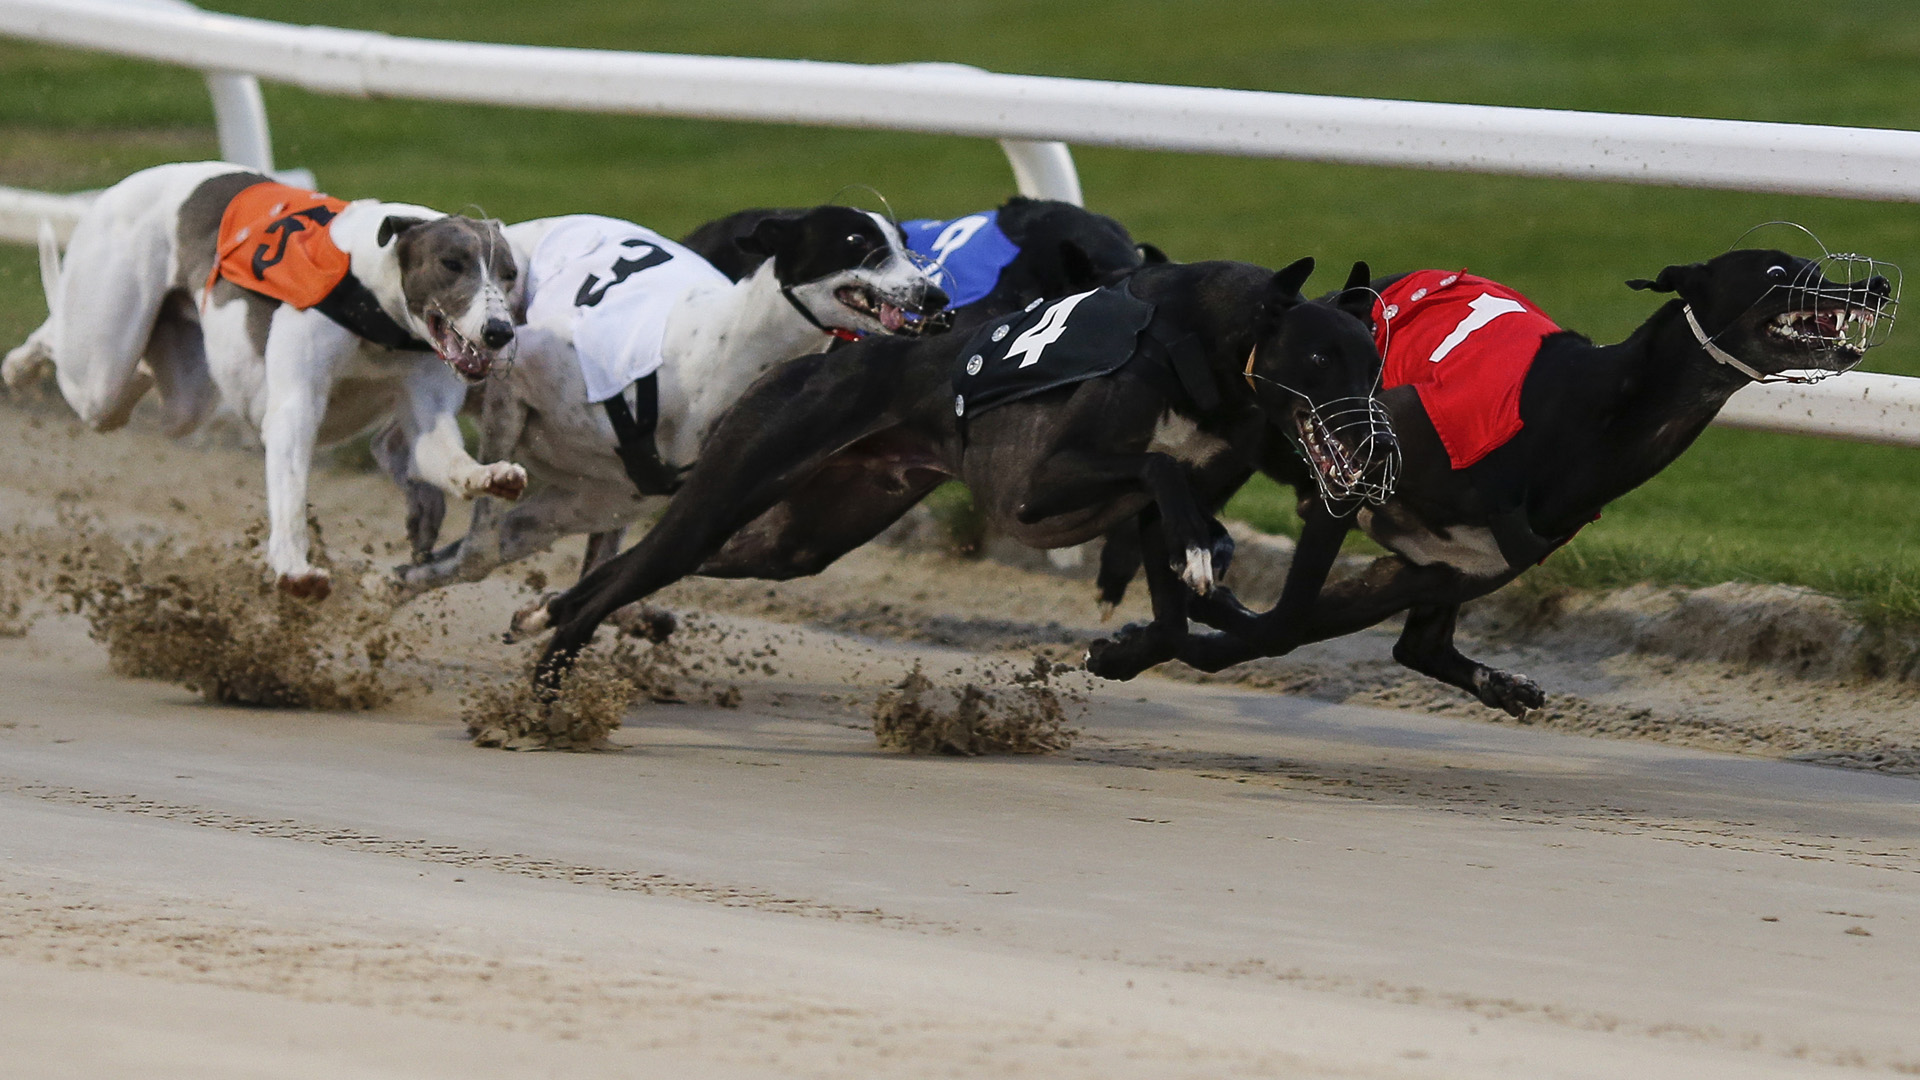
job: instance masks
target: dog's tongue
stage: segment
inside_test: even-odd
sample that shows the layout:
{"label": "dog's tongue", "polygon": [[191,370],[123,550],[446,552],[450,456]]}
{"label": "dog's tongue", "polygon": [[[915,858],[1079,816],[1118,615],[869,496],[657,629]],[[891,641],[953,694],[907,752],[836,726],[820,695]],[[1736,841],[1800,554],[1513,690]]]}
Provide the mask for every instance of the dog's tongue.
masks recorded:
{"label": "dog's tongue", "polygon": [[883,328],[890,332],[895,332],[903,328],[906,324],[906,319],[903,310],[899,307],[882,302],[879,309],[879,317]]}

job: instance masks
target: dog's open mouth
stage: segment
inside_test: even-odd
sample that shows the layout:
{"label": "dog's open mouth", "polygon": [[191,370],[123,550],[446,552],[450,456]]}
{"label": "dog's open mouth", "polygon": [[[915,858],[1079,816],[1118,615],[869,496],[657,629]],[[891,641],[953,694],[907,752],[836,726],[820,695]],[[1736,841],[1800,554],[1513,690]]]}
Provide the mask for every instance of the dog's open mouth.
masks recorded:
{"label": "dog's open mouth", "polygon": [[1397,485],[1400,451],[1387,413],[1377,400],[1369,398],[1343,398],[1322,409],[1305,403],[1296,407],[1293,415],[1298,449],[1313,471],[1323,497],[1334,502],[1362,501],[1379,505],[1389,499]]}
{"label": "dog's open mouth", "polygon": [[1329,486],[1335,488],[1349,488],[1363,480],[1364,471],[1352,453],[1339,440],[1317,412],[1303,408],[1297,411],[1294,418],[1298,434],[1298,442],[1307,461]]}
{"label": "dog's open mouth", "polygon": [[889,334],[916,334],[924,332],[933,321],[923,314],[892,303],[865,285],[849,284],[834,290],[834,299],[847,309],[875,321]]}
{"label": "dog's open mouth", "polygon": [[1879,316],[1877,311],[1865,307],[1836,305],[1812,310],[1793,310],[1781,313],[1766,323],[1766,332],[1775,339],[1801,347],[1839,352],[1850,358],[1862,357],[1872,340]]}
{"label": "dog's open mouth", "polygon": [[430,343],[440,358],[450,366],[467,382],[476,383],[486,378],[492,364],[492,353],[469,341],[457,331],[449,321],[436,312],[428,312],[425,319],[430,338]]}

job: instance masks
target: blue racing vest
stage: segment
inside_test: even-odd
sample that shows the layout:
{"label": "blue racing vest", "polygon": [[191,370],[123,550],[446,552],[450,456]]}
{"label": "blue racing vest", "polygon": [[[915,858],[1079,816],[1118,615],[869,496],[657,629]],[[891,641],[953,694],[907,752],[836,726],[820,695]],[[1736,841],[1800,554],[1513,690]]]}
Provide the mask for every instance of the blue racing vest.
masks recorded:
{"label": "blue racing vest", "polygon": [[983,299],[995,288],[1001,271],[1019,254],[1019,249],[998,226],[996,209],[951,220],[915,220],[904,222],[901,227],[909,248],[930,262],[925,271],[950,296],[949,309],[963,307]]}

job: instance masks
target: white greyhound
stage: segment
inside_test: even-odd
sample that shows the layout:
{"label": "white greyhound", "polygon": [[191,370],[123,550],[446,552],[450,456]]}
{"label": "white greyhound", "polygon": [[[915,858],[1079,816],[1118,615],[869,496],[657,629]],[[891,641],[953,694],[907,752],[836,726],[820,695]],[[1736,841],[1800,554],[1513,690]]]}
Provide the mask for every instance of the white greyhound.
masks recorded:
{"label": "white greyhound", "polygon": [[367,199],[348,203],[274,184],[265,177],[227,162],[164,165],[136,173],[101,194],[77,225],[63,263],[49,227],[41,227],[41,270],[50,316],[0,367],[8,386],[19,388],[53,366],[63,396],[85,422],[103,433],[124,425],[146,390],[158,387],[166,432],[179,436],[202,426],[222,400],[257,429],[265,446],[270,532],[266,558],[283,591],[319,600],[331,590],[328,573],[308,563],[307,488],[314,445],[345,439],[391,417],[408,446],[414,476],[454,495],[516,497],[526,484],[525,470],[508,463],[481,465],[465,452],[456,416],[469,383],[484,380],[494,362],[512,356],[518,268],[498,223],[448,215],[422,207]]}
{"label": "white greyhound", "polygon": [[835,334],[916,332],[948,299],[908,254],[898,229],[884,217],[843,207],[822,206],[788,220],[769,220],[739,242],[767,258],[756,273],[735,284],[698,255],[659,234],[613,218],[574,216],[526,222],[505,229],[516,255],[528,269],[526,320],[515,370],[487,386],[482,423],[482,452],[525,462],[536,486],[510,511],[481,499],[466,537],[397,572],[396,592],[408,595],[458,581],[479,580],[499,566],[542,550],[567,534],[598,534],[587,555],[588,567],[611,555],[649,496],[668,494],[698,456],[708,430],[738,395],[769,369],[786,360],[825,348]]}

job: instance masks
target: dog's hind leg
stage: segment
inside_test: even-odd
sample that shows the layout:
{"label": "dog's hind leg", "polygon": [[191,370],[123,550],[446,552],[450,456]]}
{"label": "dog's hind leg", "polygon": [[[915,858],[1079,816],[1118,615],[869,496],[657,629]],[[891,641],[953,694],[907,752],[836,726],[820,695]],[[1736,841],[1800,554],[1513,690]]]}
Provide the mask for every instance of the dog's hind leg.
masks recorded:
{"label": "dog's hind leg", "polygon": [[48,317],[28,338],[23,344],[10,351],[0,365],[0,381],[16,393],[41,379],[54,365],[52,343],[56,333],[58,318],[57,300],[61,267],[59,244],[51,222],[42,219],[38,231],[38,242],[42,287],[49,311]]}
{"label": "dog's hind leg", "polygon": [[[655,642],[666,641],[677,628],[678,619],[671,611],[642,602],[636,602],[616,609],[607,620],[629,636],[642,637]],[[626,533],[625,527],[589,534],[582,562],[581,577],[617,555]]]}
{"label": "dog's hind leg", "polygon": [[414,478],[410,439],[403,424],[392,421],[373,435],[368,446],[376,462],[402,492],[406,507],[406,525],[412,561],[417,564],[431,561],[435,556],[434,548],[444,524],[447,507],[446,494],[435,486]]}
{"label": "dog's hind leg", "polygon": [[1467,691],[1489,707],[1498,708],[1517,718],[1545,704],[1545,696],[1538,686],[1525,676],[1494,669],[1462,655],[1453,644],[1459,604],[1420,604],[1408,609],[1404,629],[1392,652],[1396,660],[1411,669]]}
{"label": "dog's hind leg", "polygon": [[170,437],[179,437],[197,429],[213,412],[221,398],[209,371],[202,329],[191,297],[184,290],[173,290],[161,307],[143,354],[161,398],[163,431]]}
{"label": "dog's hind leg", "polygon": [[695,572],[738,531],[790,495],[834,453],[889,425],[887,410],[896,391],[896,370],[827,352],[797,359],[767,375],[723,415],[709,436],[700,459],[659,520],[637,544],[594,570],[563,595],[545,599],[515,616],[511,633],[522,635],[555,629],[535,676],[541,685],[552,688],[591,639],[596,628],[614,611]]}
{"label": "dog's hind leg", "polygon": [[1112,527],[1104,537],[1096,579],[1096,585],[1101,621],[1107,621],[1123,600],[1132,581],[1143,568],[1139,519],[1132,519]]}
{"label": "dog's hind leg", "polygon": [[626,533],[626,528],[618,528],[589,534],[584,553],[580,575],[584,577],[594,569],[618,554]]}
{"label": "dog's hind leg", "polygon": [[130,234],[110,215],[90,215],[78,225],[61,267],[57,286],[49,297],[54,330],[49,344],[61,393],[82,420],[97,431],[111,431],[125,425],[137,403],[153,385],[153,377],[141,363],[171,284],[173,243],[148,231],[144,225]]}

